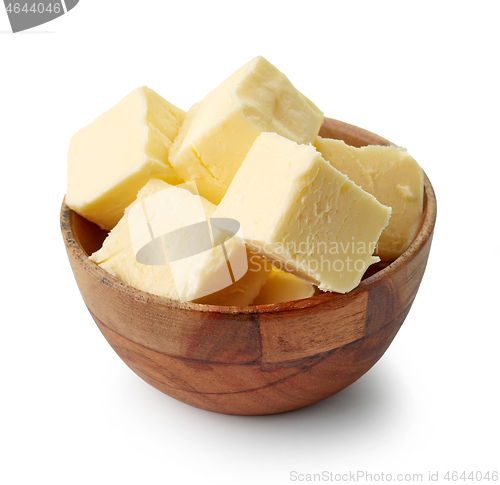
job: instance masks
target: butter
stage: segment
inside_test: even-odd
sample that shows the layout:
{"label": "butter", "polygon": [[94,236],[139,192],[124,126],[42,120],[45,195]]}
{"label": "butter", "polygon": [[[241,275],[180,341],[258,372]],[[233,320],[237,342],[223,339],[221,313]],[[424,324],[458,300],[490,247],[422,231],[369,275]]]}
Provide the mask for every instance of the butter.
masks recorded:
{"label": "butter", "polygon": [[314,295],[315,291],[315,287],[310,283],[290,273],[287,273],[273,266],[271,271],[255,300],[253,301],[253,305],[260,305],[285,302],[308,298]]}
{"label": "butter", "polygon": [[128,217],[128,213],[134,206],[155,193],[169,186],[161,180],[151,179],[139,192],[135,201],[126,209],[125,214],[104,240],[102,247],[88,258],[124,283],[146,292],[179,300],[172,273],[168,265],[160,266],[147,265],[138,263],[135,256],[132,245]]}
{"label": "butter", "polygon": [[380,259],[373,254],[376,243],[389,220],[391,209],[381,204],[370,194],[364,191],[324,160],[313,146],[301,145],[272,133],[263,133],[256,140],[212,217],[232,218],[240,222],[245,240],[249,246],[287,272],[294,273],[316,285],[323,290],[345,293],[357,286],[368,266]]}
{"label": "butter", "polygon": [[408,248],[417,231],[423,208],[423,172],[419,165],[403,148],[397,147],[370,146],[359,148],[352,147],[339,140],[317,138],[315,144],[316,148],[333,167],[345,174],[362,189],[376,197],[379,202],[392,208],[391,220],[382,233],[377,245],[376,253],[382,260],[389,261],[395,260],[399,256]]}
{"label": "butter", "polygon": [[203,100],[192,107],[187,114],[185,122],[171,148],[169,155],[169,161],[178,173],[185,181],[196,180],[201,195],[215,204],[219,203],[256,138],[263,132],[274,132],[298,143],[304,144],[313,143],[323,120],[323,113],[308,99],[299,92],[282,73],[262,57],[256,57],[234,73],[217,88],[208,94]]}
{"label": "butter", "polygon": [[[231,240],[225,244],[225,248],[228,258],[231,263],[237,260],[237,256],[242,252],[246,254],[248,268],[244,274],[236,281],[232,283],[228,282],[229,286],[216,292],[208,294],[201,298],[193,298],[193,302],[214,305],[241,306],[251,305],[265,283],[272,266],[258,256],[253,254],[247,249],[245,245],[236,240]],[[201,293],[210,293],[202,286],[205,284],[211,284],[215,280],[214,275],[217,275],[217,268],[224,268],[225,261],[220,252],[210,251],[205,254],[202,263],[197,265],[198,273],[193,272],[188,284],[197,290],[191,290],[186,299],[190,297],[195,291]],[[232,272],[239,270],[235,264],[231,264]],[[206,275],[211,275],[209,279]]]}
{"label": "butter", "polygon": [[171,104],[146,86],[133,91],[112,108],[97,118],[94,122],[77,132],[71,139],[68,155],[68,182],[65,202],[69,207],[107,231],[112,229],[122,217],[125,209],[136,197],[138,191],[150,178],[159,178],[173,185],[183,182],[168,161],[168,152],[184,119],[185,113]]}
{"label": "butter", "polygon": [[[251,261],[245,245],[235,238],[229,239],[213,225],[210,232],[199,231],[189,232],[193,224],[204,222],[215,211],[215,206],[196,194],[196,188],[189,184],[173,187],[158,179],[151,179],[139,192],[135,201],[126,209],[125,214],[105,240],[101,249],[90,256],[90,259],[123,282],[143,291],[177,300],[218,305],[248,305],[254,300],[267,278],[270,268],[263,262]],[[171,229],[177,227],[186,230],[177,240],[173,239],[174,251],[184,251],[180,260],[173,262],[166,259],[164,249],[168,244],[167,234],[172,234]],[[152,241],[152,233],[155,238],[161,238],[158,252],[151,251],[145,254],[141,250]],[[189,254],[190,237],[195,239]],[[231,264],[232,272],[228,271],[227,261]],[[224,241],[225,255],[221,245]]]}

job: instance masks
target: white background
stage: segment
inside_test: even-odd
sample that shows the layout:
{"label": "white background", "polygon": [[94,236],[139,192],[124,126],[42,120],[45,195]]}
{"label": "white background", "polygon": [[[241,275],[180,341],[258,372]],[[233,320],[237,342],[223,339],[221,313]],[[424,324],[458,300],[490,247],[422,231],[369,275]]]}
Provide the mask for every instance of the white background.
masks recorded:
{"label": "white background", "polygon": [[[1,325],[0,484],[293,484],[291,471],[303,474],[324,472],[422,473],[426,482],[429,471],[499,471],[499,319],[498,315],[499,187],[499,2],[452,2],[222,1],[82,0],[68,15],[24,33],[11,34],[6,12],[0,4],[0,145],[2,224],[1,241],[2,321]],[[375,367],[351,387],[321,403],[293,413],[264,417],[242,417],[219,415],[192,408],[158,392],[133,374],[106,343],[84,306],[68,264],[58,224],[60,205],[65,192],[66,156],[70,136],[133,89],[146,84],[185,110],[256,54],[265,56],[329,116],[366,128],[406,148],[420,162],[433,184],[438,198],[438,219],[427,271],[412,310],[389,350]]]}

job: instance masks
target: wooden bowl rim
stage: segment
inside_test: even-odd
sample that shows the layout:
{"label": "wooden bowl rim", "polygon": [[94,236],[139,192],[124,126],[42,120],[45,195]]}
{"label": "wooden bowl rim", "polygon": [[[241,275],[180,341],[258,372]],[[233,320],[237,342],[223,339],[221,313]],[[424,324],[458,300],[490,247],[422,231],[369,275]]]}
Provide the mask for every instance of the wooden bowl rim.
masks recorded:
{"label": "wooden bowl rim", "polygon": [[[75,213],[66,204],[64,200],[61,207],[60,220],[61,230],[67,251],[80,262],[93,278],[105,284],[115,291],[134,299],[146,303],[150,302],[167,307],[178,309],[186,309],[202,312],[211,312],[229,314],[244,314],[281,312],[318,305],[343,296],[338,293],[325,293],[305,299],[286,302],[262,305],[236,306],[225,306],[201,304],[189,302],[181,302],[165,297],[154,295],[125,284],[90,260],[74,235],[72,229],[73,221]],[[405,252],[386,267],[364,280],[354,289],[347,294],[353,296],[362,291],[366,291],[405,267],[421,250],[432,235],[435,224],[437,212],[437,205],[434,190],[424,171],[424,205],[422,217],[416,236]],[[385,146],[393,144],[377,135],[361,128],[336,120],[325,118],[325,122],[332,124],[350,134],[358,134],[362,138],[370,140],[371,144],[376,144]]]}

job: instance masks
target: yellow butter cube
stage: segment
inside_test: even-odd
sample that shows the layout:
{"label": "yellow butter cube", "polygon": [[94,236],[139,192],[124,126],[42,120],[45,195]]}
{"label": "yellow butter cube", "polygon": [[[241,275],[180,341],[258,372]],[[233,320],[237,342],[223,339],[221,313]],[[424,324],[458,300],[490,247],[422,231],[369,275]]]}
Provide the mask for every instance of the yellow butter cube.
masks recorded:
{"label": "yellow butter cube", "polygon": [[184,119],[185,113],[145,86],[133,91],[112,108],[97,118],[94,122],[77,132],[71,139],[68,155],[68,182],[65,202],[69,207],[107,231],[112,229],[122,217],[125,209],[136,197],[138,191],[151,178],[159,178],[173,185],[183,182],[168,161],[168,152]]}
{"label": "yellow butter cube", "polygon": [[250,247],[272,261],[279,262],[278,266],[311,282],[323,290],[345,293],[357,286],[368,266],[380,259],[372,256],[378,239],[389,220],[391,209],[381,204],[370,194],[361,189],[322,158],[315,148],[309,145],[301,145],[272,133],[263,133],[256,140],[233,180],[227,192],[213,216],[232,218],[240,222],[245,240]]}
{"label": "yellow butter cube", "polygon": [[323,113],[308,99],[300,93],[282,73],[262,57],[256,57],[238,70],[202,100],[191,108],[187,114],[186,119],[170,151],[169,160],[175,169],[185,181],[196,180],[201,195],[216,204],[220,202],[237,171],[256,138],[263,132],[274,132],[302,144],[314,143],[323,119]]}
{"label": "yellow butter cube", "polygon": [[343,141],[318,137],[315,142],[315,146],[325,159],[335,168],[346,175],[362,189],[376,197],[379,202],[392,208],[391,218],[389,223],[382,233],[377,245],[376,253],[382,260],[390,261],[394,260],[406,250],[415,236],[423,210],[423,172],[418,163],[402,148],[394,146],[387,147],[381,146],[369,146],[358,148],[347,145]]}
{"label": "yellow butter cube", "polygon": [[258,305],[278,303],[308,298],[314,295],[315,291],[314,286],[310,283],[290,273],[287,273],[273,266],[266,281],[253,303],[253,305]]}
{"label": "yellow butter cube", "polygon": [[125,283],[153,294],[178,300],[217,305],[248,305],[253,301],[266,279],[270,268],[251,260],[245,245],[235,238],[229,238],[221,232],[216,233],[217,225],[212,223],[212,231],[208,229],[207,218],[215,211],[215,206],[196,194],[196,186],[185,184],[174,187],[158,179],[152,179],[139,192],[136,200],[126,210],[124,216],[106,238],[101,249],[90,256],[91,260]]}

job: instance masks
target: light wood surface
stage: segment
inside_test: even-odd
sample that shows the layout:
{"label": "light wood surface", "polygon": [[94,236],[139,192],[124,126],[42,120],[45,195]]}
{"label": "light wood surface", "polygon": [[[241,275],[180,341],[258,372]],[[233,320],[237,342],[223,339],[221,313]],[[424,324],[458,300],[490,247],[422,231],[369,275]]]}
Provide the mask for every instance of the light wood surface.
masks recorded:
{"label": "light wood surface", "polygon": [[[172,397],[199,408],[227,414],[258,415],[286,412],[318,402],[345,388],[364,374],[379,360],[394,338],[410,309],[423,276],[430,249],[436,217],[436,200],[430,181],[425,177],[424,209],[418,233],[408,250],[390,265],[372,265],[359,286],[347,294],[324,293],[304,300],[260,306],[226,307],[182,303],[146,293],[124,284],[89,260],[87,256],[100,247],[107,234],[68,208],[63,202],[61,212],[61,228],[68,256],[77,284],[90,313],[104,336],[117,353],[133,371],[151,385]],[[326,117],[319,135],[325,137],[336,138],[358,147],[370,144],[389,145],[388,141],[370,132]]]}

